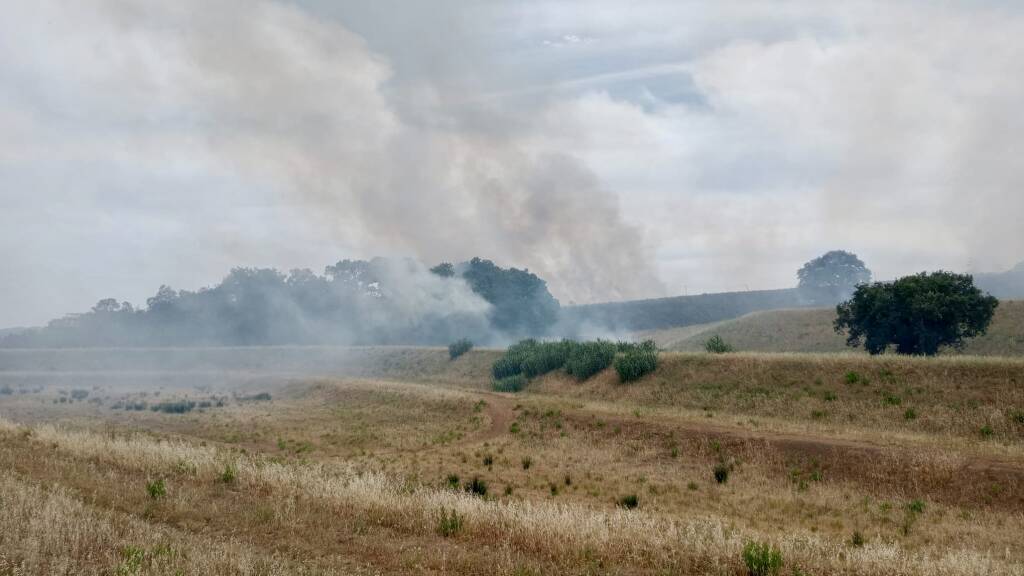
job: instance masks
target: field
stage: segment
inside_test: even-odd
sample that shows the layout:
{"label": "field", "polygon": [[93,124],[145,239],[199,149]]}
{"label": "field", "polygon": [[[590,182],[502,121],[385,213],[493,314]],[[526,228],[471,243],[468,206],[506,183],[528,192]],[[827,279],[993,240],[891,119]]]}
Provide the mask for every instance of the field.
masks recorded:
{"label": "field", "polygon": [[1024,359],[965,356],[918,359],[848,355],[663,353],[656,373],[626,386],[609,370],[581,383],[561,373],[541,377],[517,395],[491,392],[489,370],[500,351],[475,350],[451,362],[447,350],[424,348],[242,348],[207,350],[0,351],[0,574],[748,574],[743,551],[750,542],[774,545],[782,556],[781,574],[955,575],[1024,573]]}
{"label": "field", "polygon": [[[836,316],[833,308],[775,310],[755,312],[736,319],[709,324],[642,332],[637,336],[656,340],[661,347],[682,351],[703,351],[705,341],[717,333],[739,351],[774,352],[828,352],[865,353],[846,347],[845,336],[836,333],[831,326]],[[1004,356],[1024,356],[1024,301],[1001,301],[987,334],[969,342],[962,353],[969,355]]]}

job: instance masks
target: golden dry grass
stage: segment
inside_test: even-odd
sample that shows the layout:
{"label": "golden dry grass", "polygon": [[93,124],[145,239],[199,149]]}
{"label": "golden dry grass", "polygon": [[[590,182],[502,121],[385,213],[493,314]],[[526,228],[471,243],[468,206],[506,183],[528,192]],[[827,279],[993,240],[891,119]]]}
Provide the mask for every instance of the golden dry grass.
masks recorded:
{"label": "golden dry grass", "polygon": [[[756,312],[737,319],[714,324],[645,332],[638,336],[655,339],[663,348],[681,351],[704,351],[704,341],[717,333],[737,350],[753,352],[865,353],[845,346],[845,336],[836,333],[831,326],[836,316],[833,308],[819,309],[793,309]],[[987,334],[968,342],[962,354],[993,356],[1024,356],[1024,301],[1001,301]]]}
{"label": "golden dry grass", "polygon": [[[53,404],[54,390],[0,398],[0,522],[0,573],[117,573],[135,549],[143,551],[131,574],[353,573],[426,574],[743,574],[740,550],[749,541],[771,542],[782,550],[787,573],[796,568],[810,574],[1024,574],[1024,459],[1020,451],[1024,430],[1005,410],[1020,403],[1024,360],[970,358],[906,359],[824,355],[666,354],[656,375],[623,387],[608,372],[582,384],[554,375],[537,382],[521,395],[484,392],[491,351],[478,351],[466,363],[448,363],[444,350],[411,349],[387,359],[378,351],[357,377],[260,379],[252,390],[272,390],[271,403],[231,402],[223,408],[185,414],[129,413],[87,403]],[[460,486],[476,476],[488,484],[487,498],[470,495]],[[1004,417],[985,438],[973,429],[990,413]],[[462,526],[446,538],[439,524],[454,511]],[[150,499],[145,484],[163,479],[168,495]],[[711,471],[719,463],[732,469],[727,483],[716,484]],[[901,413],[912,401],[925,423],[904,420]],[[26,407],[35,407],[31,426],[11,422]],[[635,493],[640,508],[624,511],[615,501]],[[902,396],[899,407],[885,402],[885,390]],[[829,407],[825,421],[809,413],[818,405]],[[26,522],[33,510],[46,510],[44,521]],[[867,540],[861,548],[850,543],[855,530]],[[447,476],[458,474],[460,489],[448,488]]]}

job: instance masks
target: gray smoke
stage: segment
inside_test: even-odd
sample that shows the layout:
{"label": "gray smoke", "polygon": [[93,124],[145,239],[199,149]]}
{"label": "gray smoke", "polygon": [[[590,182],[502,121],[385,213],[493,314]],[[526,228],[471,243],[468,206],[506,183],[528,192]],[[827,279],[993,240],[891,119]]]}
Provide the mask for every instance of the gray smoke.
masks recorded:
{"label": "gray smoke", "polygon": [[[161,156],[232,181],[257,205],[285,201],[287,209],[262,211],[261,218],[299,218],[312,246],[327,244],[347,248],[353,256],[408,255],[427,262],[464,260],[480,254],[504,265],[524,266],[548,280],[553,293],[565,301],[592,301],[656,294],[661,291],[639,233],[623,222],[615,196],[603,188],[592,173],[570,154],[530,153],[521,144],[522,131],[501,129],[503,122],[451,117],[450,97],[439,87],[421,83],[396,95],[390,63],[339,22],[317,18],[297,6],[275,1],[180,2],[143,5],[123,0],[92,0],[80,3],[42,2],[21,16],[37,23],[49,17],[49,37],[66,32],[67,41],[51,50],[55,59],[74,58],[77,50],[91,55],[85,72],[66,80],[85,97],[73,107],[83,123],[129,125],[136,128],[113,145],[150,164]],[[201,232],[211,250],[254,258],[235,228],[214,225]],[[225,192],[212,187],[201,194],[215,196]]]}

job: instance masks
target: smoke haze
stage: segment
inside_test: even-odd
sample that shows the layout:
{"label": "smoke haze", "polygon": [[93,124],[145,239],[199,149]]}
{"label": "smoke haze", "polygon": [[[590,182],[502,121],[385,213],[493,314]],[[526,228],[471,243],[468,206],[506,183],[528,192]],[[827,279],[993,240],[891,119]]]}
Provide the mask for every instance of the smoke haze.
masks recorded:
{"label": "smoke haze", "polygon": [[126,0],[44,1],[6,5],[0,28],[0,244],[6,259],[0,282],[0,326],[41,323],[110,296],[140,304],[160,283],[187,288],[215,284],[232,266],[310,267],[344,258],[408,256],[430,264],[482,256],[537,273],[564,304],[713,291],[793,286],[798,265],[830,248],[847,248],[859,254],[881,279],[928,269],[1002,270],[1024,258],[1022,168],[1016,157],[1024,138],[1018,106],[1024,91],[1018,64],[1024,56],[1024,13],[1010,4],[859,3],[838,8],[819,3],[647,3],[635,10],[610,2],[333,2],[285,0],[159,3]]}

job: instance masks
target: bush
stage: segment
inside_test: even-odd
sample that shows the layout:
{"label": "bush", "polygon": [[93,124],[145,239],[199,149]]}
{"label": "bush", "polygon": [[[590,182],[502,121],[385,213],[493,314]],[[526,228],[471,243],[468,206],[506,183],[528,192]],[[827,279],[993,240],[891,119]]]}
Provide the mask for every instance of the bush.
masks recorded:
{"label": "bush", "polygon": [[904,413],[904,416],[905,420],[913,420],[917,418],[917,416],[916,411],[912,408],[907,408]]}
{"label": "bush", "polygon": [[588,379],[609,367],[615,359],[617,348],[616,344],[606,341],[599,340],[595,341],[579,343],[571,348],[566,364],[567,372],[580,381]]}
{"label": "bush", "polygon": [[0,390],[0,395],[12,395],[13,393],[13,389],[8,385],[4,385]]}
{"label": "bush", "polygon": [[454,360],[468,352],[473,348],[473,344],[469,339],[464,338],[450,344],[449,343],[448,349],[451,360]]}
{"label": "bush", "polygon": [[492,390],[499,392],[518,392],[524,389],[528,382],[527,378],[521,374],[517,374],[498,380],[494,380],[492,383]]}
{"label": "bush", "polygon": [[730,467],[724,463],[718,463],[713,469],[713,474],[714,478],[717,483],[722,484],[726,483],[728,479],[730,471]]}
{"label": "bush", "polygon": [[448,510],[442,507],[439,513],[438,520],[438,533],[443,537],[451,537],[456,535],[462,530],[463,522],[463,517],[454,509]]}
{"label": "bush", "polygon": [[734,348],[718,335],[714,335],[704,343],[705,350],[709,353],[718,354],[729,353],[734,351]]}
{"label": "bush", "polygon": [[749,542],[744,547],[742,554],[744,562],[751,576],[771,576],[779,573],[783,564],[781,552],[779,549],[766,543]]}
{"label": "bush", "polygon": [[862,547],[866,544],[866,540],[862,534],[862,533],[858,531],[854,531],[854,532],[851,538],[851,544],[855,547]]}
{"label": "bush", "polygon": [[615,360],[614,365],[615,369],[619,376],[620,382],[630,382],[635,381],[650,373],[654,372],[657,367],[658,354],[656,350],[650,351],[639,349],[634,349],[627,352]]}
{"label": "bush", "polygon": [[196,404],[192,401],[169,401],[152,405],[150,408],[151,411],[173,414],[181,414],[189,412],[193,410]]}
{"label": "bush", "polygon": [[456,474],[449,474],[446,479],[447,487],[454,490],[459,488],[460,483],[460,477]]}
{"label": "bush", "polygon": [[74,400],[83,400],[89,396],[89,391],[84,389],[75,389],[71,391],[71,398]]}
{"label": "bush", "polygon": [[632,494],[621,497],[617,502],[618,506],[628,510],[636,509],[639,505],[639,500],[637,494]]}
{"label": "bush", "polygon": [[529,378],[534,378],[564,367],[571,351],[576,345],[574,341],[565,340],[558,342],[549,342],[539,343],[526,354],[522,362],[522,372]]}
{"label": "bush", "polygon": [[147,493],[149,494],[150,498],[155,500],[166,496],[166,487],[163,479],[158,479],[154,481],[148,482],[146,486]]}
{"label": "bush", "polygon": [[532,459],[529,457],[523,457],[521,462],[523,470],[527,470],[531,467],[532,463]]}
{"label": "bush", "polygon": [[916,499],[908,503],[908,510],[913,513],[920,514],[924,512],[925,508],[925,504],[921,499]]}

